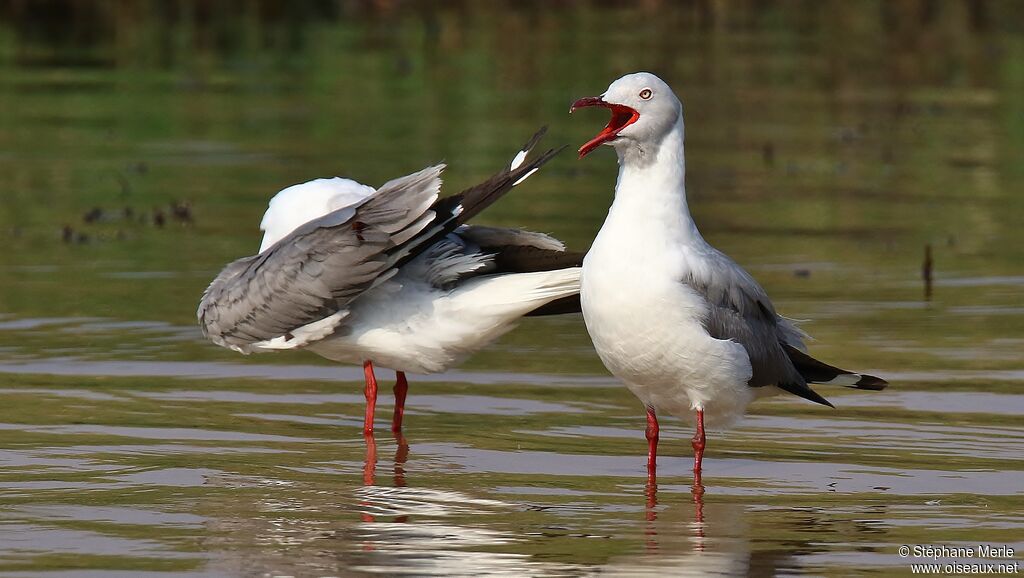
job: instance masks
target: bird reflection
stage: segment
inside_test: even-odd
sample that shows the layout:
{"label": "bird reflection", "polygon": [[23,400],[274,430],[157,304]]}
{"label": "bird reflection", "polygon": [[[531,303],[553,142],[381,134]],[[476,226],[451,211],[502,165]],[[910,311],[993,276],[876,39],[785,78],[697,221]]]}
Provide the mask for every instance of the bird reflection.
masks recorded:
{"label": "bird reflection", "polygon": [[[658,487],[655,476],[649,476],[645,488],[645,518],[648,523],[645,533],[647,549],[655,551],[658,547],[656,526],[652,523],[657,521],[658,515],[657,507],[658,503],[657,493]],[[695,542],[694,551],[704,551],[704,499],[705,487],[700,483],[698,478],[691,488],[691,495],[694,506],[693,526]]]}
{"label": "bird reflection", "polygon": [[[405,466],[409,453],[409,446],[404,434],[399,431],[394,433],[396,444],[396,451],[394,461],[394,488],[407,487],[405,476]],[[363,487],[370,487],[376,485],[377,445],[374,433],[364,433],[364,438],[366,445],[366,455],[363,468]],[[359,503],[364,509],[360,516],[364,522],[372,522],[376,520],[375,516],[365,510],[372,505],[369,501],[363,501]],[[402,515],[395,517],[394,522],[408,522],[408,515]]]}
{"label": "bird reflection", "polygon": [[698,483],[693,485],[686,499],[679,500],[681,494],[663,494],[659,503],[658,487],[654,479],[648,478],[644,491],[645,511],[644,550],[639,553],[614,557],[601,567],[601,576],[727,576],[776,575],[778,570],[792,566],[793,552],[755,549],[751,539],[750,513],[746,507],[738,503],[705,502],[705,487]]}
{"label": "bird reflection", "polygon": [[371,486],[375,484],[375,473],[377,458],[377,446],[374,434],[372,432],[368,432],[363,434],[366,444],[366,456],[363,469],[363,482],[364,486]]}
{"label": "bird reflection", "polygon": [[[482,516],[505,514],[515,510],[515,505],[499,501],[475,497],[459,491],[408,486],[405,469],[410,449],[405,437],[396,433],[393,485],[377,485],[378,447],[376,439],[371,434],[365,436],[366,456],[363,468],[363,485],[356,491],[362,523],[338,535],[357,545],[362,557],[348,560],[350,567],[365,567],[392,574],[439,575],[501,575],[510,576],[554,574],[556,565],[534,560],[532,555],[523,553],[494,553],[495,547],[516,542],[520,537],[505,531],[483,527],[476,521]],[[459,520],[474,520],[474,523],[460,523]]]}

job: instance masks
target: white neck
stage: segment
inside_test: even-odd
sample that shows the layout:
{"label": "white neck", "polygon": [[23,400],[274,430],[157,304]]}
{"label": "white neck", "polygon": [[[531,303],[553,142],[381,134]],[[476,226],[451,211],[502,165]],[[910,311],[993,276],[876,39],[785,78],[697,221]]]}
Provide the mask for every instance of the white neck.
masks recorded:
{"label": "white neck", "polygon": [[630,228],[639,229],[650,227],[660,229],[670,235],[674,241],[689,244],[700,244],[704,242],[689,212],[685,189],[684,129],[681,117],[676,123],[660,140],[643,142],[627,141],[615,147],[619,158],[619,171],[616,188],[616,196],[609,214],[609,223],[620,218],[628,222]]}

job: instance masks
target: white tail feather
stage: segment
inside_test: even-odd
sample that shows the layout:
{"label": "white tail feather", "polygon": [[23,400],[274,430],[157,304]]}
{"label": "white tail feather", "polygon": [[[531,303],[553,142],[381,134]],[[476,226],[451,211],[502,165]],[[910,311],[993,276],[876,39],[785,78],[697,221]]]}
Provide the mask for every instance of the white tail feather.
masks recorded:
{"label": "white tail feather", "polygon": [[502,316],[507,315],[520,316],[538,307],[556,299],[579,293],[581,268],[573,267],[560,270],[486,276],[470,282],[453,296],[453,300],[462,308],[480,309],[481,314],[486,311]]}
{"label": "white tail feather", "polygon": [[249,350],[258,352],[299,348],[313,342],[318,341],[332,334],[344,318],[349,314],[349,310],[342,310],[322,319],[298,328],[285,335],[252,344]]}

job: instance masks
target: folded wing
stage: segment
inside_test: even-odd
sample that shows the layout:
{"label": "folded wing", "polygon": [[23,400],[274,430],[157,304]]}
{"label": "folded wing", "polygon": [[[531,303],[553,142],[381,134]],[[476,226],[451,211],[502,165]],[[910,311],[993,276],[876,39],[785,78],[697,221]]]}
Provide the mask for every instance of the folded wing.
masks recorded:
{"label": "folded wing", "polygon": [[752,376],[748,383],[752,388],[774,385],[790,393],[823,405],[832,406],[830,402],[809,387],[808,383],[829,383],[862,389],[881,390],[888,384],[883,380],[870,375],[853,373],[818,361],[803,352],[802,332],[776,313],[766,293],[749,274],[723,254],[717,252],[709,257],[717,266],[705,269],[703,274],[692,274],[683,281],[705,299],[708,305],[708,313],[703,325],[712,337],[737,342],[746,350],[752,369]]}

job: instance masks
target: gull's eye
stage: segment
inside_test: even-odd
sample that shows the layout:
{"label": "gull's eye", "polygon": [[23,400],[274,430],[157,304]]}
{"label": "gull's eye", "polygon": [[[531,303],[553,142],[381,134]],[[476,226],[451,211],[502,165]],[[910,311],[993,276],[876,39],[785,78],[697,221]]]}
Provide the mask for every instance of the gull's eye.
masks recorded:
{"label": "gull's eye", "polygon": [[647,88],[640,90],[639,97],[644,100],[649,100],[652,96],[653,94],[651,89]]}

